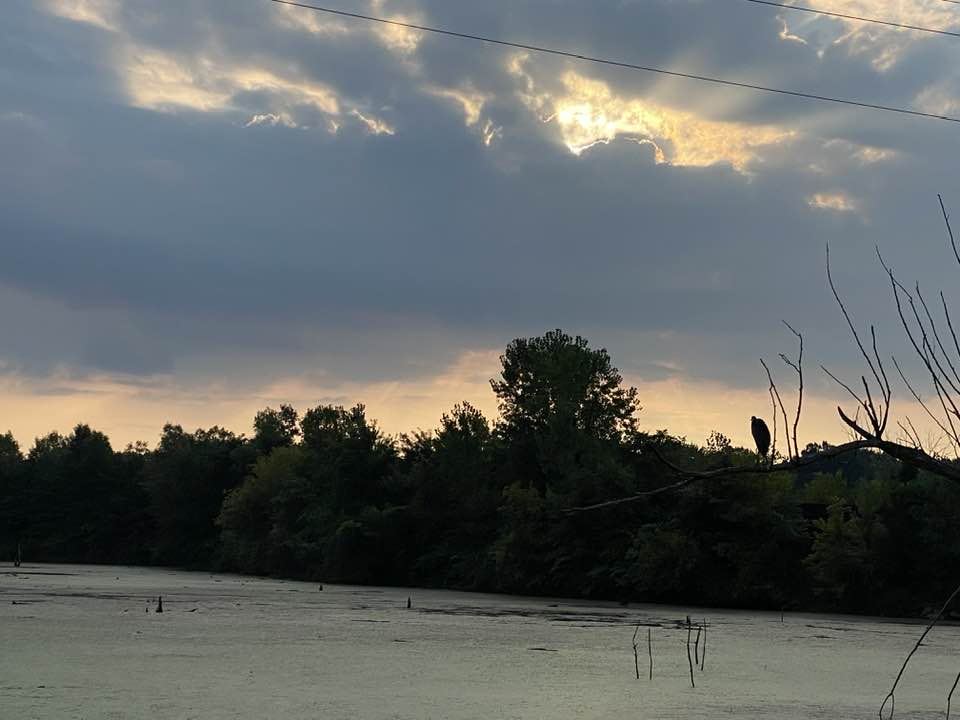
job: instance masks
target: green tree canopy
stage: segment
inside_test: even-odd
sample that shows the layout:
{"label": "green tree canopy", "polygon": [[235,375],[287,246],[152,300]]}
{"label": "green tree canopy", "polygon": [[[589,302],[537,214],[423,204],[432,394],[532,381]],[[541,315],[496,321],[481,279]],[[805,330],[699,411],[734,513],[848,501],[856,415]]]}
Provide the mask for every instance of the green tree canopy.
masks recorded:
{"label": "green tree canopy", "polygon": [[275,447],[288,447],[294,443],[300,434],[299,419],[297,411],[290,405],[282,404],[278,410],[269,407],[257,413],[254,420],[254,440],[258,453],[264,455],[269,454]]}
{"label": "green tree canopy", "polygon": [[557,426],[580,431],[601,439],[614,439],[635,431],[635,415],[639,408],[636,388],[622,386],[622,377],[605,349],[591,349],[587,340],[579,336],[573,337],[558,329],[539,337],[513,340],[501,357],[501,379],[490,381],[498,400],[503,431],[512,436],[542,431]]}

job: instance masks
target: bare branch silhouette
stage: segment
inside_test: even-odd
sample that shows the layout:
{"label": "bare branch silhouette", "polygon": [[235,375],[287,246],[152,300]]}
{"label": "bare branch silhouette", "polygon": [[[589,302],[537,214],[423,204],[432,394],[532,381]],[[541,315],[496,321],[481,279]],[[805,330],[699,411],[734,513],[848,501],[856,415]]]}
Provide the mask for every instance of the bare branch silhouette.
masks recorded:
{"label": "bare branch silhouette", "polygon": [[[960,586],[958,586],[949,597],[943,605],[937,614],[927,626],[910,651],[902,664],[891,689],[885,698],[880,708],[879,713],[880,718],[884,717],[883,713],[888,703],[890,703],[890,713],[887,717],[892,719],[894,710],[896,689],[911,659],[921,646],[923,641],[929,632],[934,628],[958,594],[960,594]],[[949,703],[953,693],[953,689],[951,689],[948,699],[948,717],[949,715]],[[956,681],[953,686],[956,687]]]}
{"label": "bare branch silhouette", "polygon": [[[788,458],[792,459],[793,455],[790,447],[787,416],[784,405],[775,384],[770,369],[761,357],[760,361],[767,375],[769,382],[769,387],[770,391],[775,397],[781,411],[787,440]],[[775,446],[771,450],[771,461],[775,456]],[[776,408],[774,408],[774,421],[776,424]]]}
{"label": "bare branch silhouette", "polygon": [[804,347],[802,334],[793,328],[785,319],[782,323],[797,337],[799,344],[799,354],[796,362],[792,361],[784,353],[780,353],[780,358],[798,374],[798,400],[796,413],[793,425],[793,431],[792,436],[794,456],[799,457],[800,453],[797,436],[798,436],[798,427],[800,420],[802,411],[804,386],[803,369],[803,361]]}

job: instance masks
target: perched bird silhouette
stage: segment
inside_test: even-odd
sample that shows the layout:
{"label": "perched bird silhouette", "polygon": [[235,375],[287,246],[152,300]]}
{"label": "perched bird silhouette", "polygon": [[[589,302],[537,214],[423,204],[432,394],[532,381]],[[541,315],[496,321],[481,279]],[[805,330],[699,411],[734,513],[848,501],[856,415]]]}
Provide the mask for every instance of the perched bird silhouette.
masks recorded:
{"label": "perched bird silhouette", "polygon": [[771,435],[768,427],[763,419],[751,416],[751,432],[757,447],[758,454],[762,457],[766,457],[770,448]]}

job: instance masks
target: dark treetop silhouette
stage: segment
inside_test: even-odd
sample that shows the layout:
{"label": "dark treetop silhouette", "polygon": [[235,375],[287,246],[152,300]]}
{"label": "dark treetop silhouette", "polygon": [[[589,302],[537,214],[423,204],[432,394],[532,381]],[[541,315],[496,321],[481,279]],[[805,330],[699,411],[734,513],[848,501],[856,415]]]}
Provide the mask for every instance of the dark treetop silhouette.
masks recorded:
{"label": "dark treetop silhouette", "polygon": [[[492,424],[470,404],[455,405],[436,429],[387,438],[363,409],[321,405],[301,413],[288,406],[258,412],[252,439],[216,427],[192,432],[167,424],[155,450],[140,444],[115,452],[105,435],[80,424],[67,436],[54,433],[39,439],[25,456],[11,435],[0,436],[0,556],[11,561],[20,542],[26,562],[39,560],[163,564],[339,581],[747,607],[823,609],[892,614],[919,613],[941,602],[956,582],[950,569],[960,563],[960,485],[942,483],[929,472],[875,452],[867,439],[837,447],[811,443],[793,461],[757,468],[755,452],[735,447],[718,432],[702,448],[662,431],[649,433],[637,430],[637,391],[624,385],[608,354],[560,331],[510,342],[492,388],[500,402],[500,418]],[[570,512],[571,507],[607,507],[603,512]]]}

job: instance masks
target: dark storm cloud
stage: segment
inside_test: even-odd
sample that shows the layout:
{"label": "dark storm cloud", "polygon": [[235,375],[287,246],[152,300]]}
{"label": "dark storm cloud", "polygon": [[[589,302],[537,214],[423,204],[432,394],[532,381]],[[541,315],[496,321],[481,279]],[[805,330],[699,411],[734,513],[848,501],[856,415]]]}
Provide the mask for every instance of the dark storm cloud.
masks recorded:
{"label": "dark storm cloud", "polygon": [[[603,81],[618,98],[639,99],[651,92],[660,104],[713,119],[784,128],[792,139],[757,150],[746,168],[657,165],[652,148],[624,137],[575,156],[563,145],[555,123],[545,124],[519,98],[524,80],[506,70],[510,52],[427,37],[412,54],[393,50],[366,27],[347,23],[347,33],[317,34],[279,24],[276,5],[253,2],[116,3],[108,30],[16,2],[0,35],[0,249],[0,284],[17,294],[18,313],[0,313],[0,331],[18,333],[0,354],[16,366],[43,372],[56,365],[144,374],[207,366],[227,353],[221,372],[241,371],[243,356],[262,357],[278,373],[316,362],[345,377],[373,378],[437,372],[462,348],[500,346],[512,337],[562,325],[609,346],[621,365],[654,378],[675,360],[686,373],[739,384],[756,380],[753,358],[782,349],[781,317],[806,329],[820,360],[852,362],[843,328],[824,286],[823,247],[834,244],[837,276],[862,321],[893,320],[872,246],[879,242],[903,271],[939,287],[953,280],[934,200],[957,185],[949,148],[957,145],[956,129],[950,126],[742,93],[535,57],[524,66],[540,94],[561,95],[565,70]],[[440,25],[609,56],[892,104],[909,104],[930,85],[952,88],[942,44],[917,41],[889,70],[878,72],[870,52],[851,55],[844,46],[782,41],[777,15],[714,2],[388,2],[385,12],[405,12]],[[205,92],[215,107],[159,106],[134,94],[130,72],[140,57],[182,60],[163,80]],[[292,82],[328,85],[342,107],[336,135],[325,129],[330,116],[299,90],[248,82],[237,74],[252,67]],[[486,96],[480,120],[468,127],[461,107],[438,88]],[[850,198],[855,210],[811,209],[808,199],[817,194]],[[879,162],[859,162],[853,143],[888,149],[893,155]],[[387,124],[395,134],[371,135],[353,111]],[[65,315],[84,318],[84,333],[59,332]],[[486,148],[479,133],[486,121],[503,133]],[[210,76],[202,84],[176,76],[182,69]],[[245,128],[258,114],[274,120]]]}

